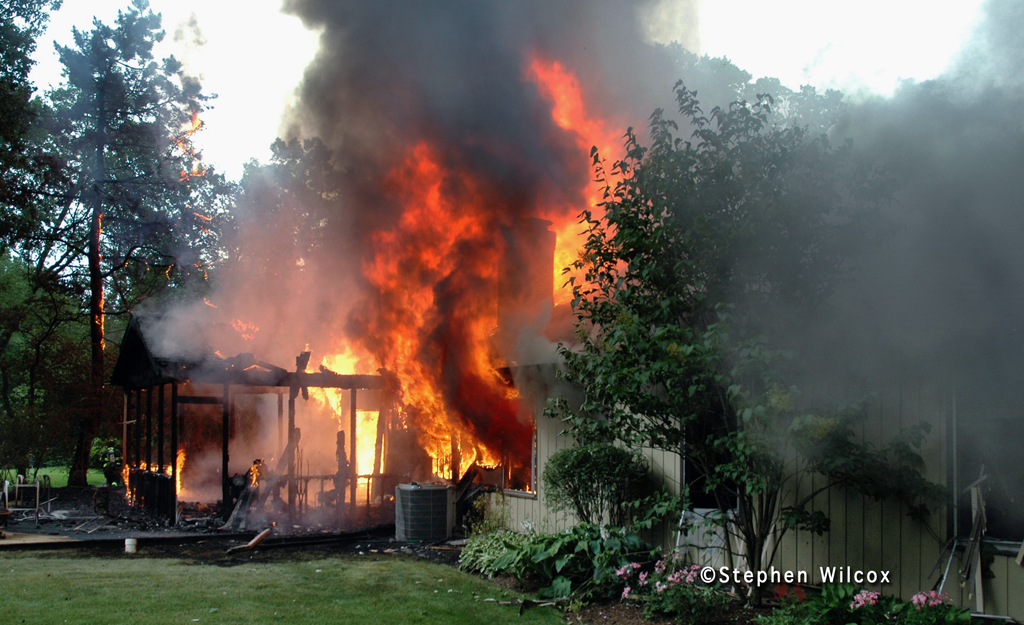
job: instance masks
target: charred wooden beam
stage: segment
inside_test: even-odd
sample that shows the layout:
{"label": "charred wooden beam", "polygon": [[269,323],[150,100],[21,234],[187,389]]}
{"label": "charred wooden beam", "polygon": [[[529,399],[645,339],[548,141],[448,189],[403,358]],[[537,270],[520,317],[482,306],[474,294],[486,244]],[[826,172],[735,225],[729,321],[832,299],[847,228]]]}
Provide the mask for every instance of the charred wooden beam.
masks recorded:
{"label": "charred wooden beam", "polygon": [[200,404],[211,405],[220,404],[224,401],[223,397],[198,396],[178,395],[178,404]]}
{"label": "charred wooden beam", "polygon": [[152,404],[153,386],[146,391],[146,409],[145,432],[145,448],[146,456],[145,460],[147,470],[151,470],[152,450]]}
{"label": "charred wooden beam", "polygon": [[349,463],[350,469],[349,473],[350,481],[350,502],[353,512],[356,500],[358,480],[358,465],[356,451],[357,429],[357,389],[351,389],[350,406]]}
{"label": "charred wooden beam", "polygon": [[165,441],[164,434],[164,422],[166,417],[165,410],[165,384],[159,385],[158,402],[157,439],[157,458],[158,472],[163,473],[165,461],[164,450]]}
{"label": "charred wooden beam", "polygon": [[278,406],[278,443],[279,457],[286,443],[284,433],[284,397],[282,393],[278,392],[277,394]]}
{"label": "charred wooden beam", "polygon": [[293,512],[295,503],[296,493],[296,486],[294,478],[296,474],[295,467],[295,454],[298,441],[295,435],[295,422],[296,408],[295,401],[300,389],[296,385],[290,388],[288,403],[288,420],[287,424],[288,444],[285,454],[282,457],[282,461],[287,461],[288,489],[288,503],[289,513]]}
{"label": "charred wooden beam", "polygon": [[170,416],[171,418],[170,429],[172,457],[171,461],[172,465],[171,475],[173,484],[175,485],[173,504],[175,513],[174,514],[177,518],[177,493],[176,486],[178,482],[178,465],[177,460],[179,436],[179,415],[178,390],[176,382],[171,382],[171,407]]}
{"label": "charred wooden beam", "polygon": [[134,428],[134,468],[138,469],[141,465],[141,446],[143,426],[142,421],[142,397],[143,389],[135,389],[136,401],[136,414]]}
{"label": "charred wooden beam", "polygon": [[230,496],[231,484],[229,474],[229,418],[230,396],[230,386],[224,383],[223,389],[222,424],[222,499],[225,509],[230,505]]}
{"label": "charred wooden beam", "polygon": [[379,389],[383,387],[382,377],[378,375],[345,375],[334,373],[322,367],[319,373],[307,373],[303,372],[291,374],[300,386],[313,387],[349,389],[353,390],[360,389],[368,390],[373,389]]}

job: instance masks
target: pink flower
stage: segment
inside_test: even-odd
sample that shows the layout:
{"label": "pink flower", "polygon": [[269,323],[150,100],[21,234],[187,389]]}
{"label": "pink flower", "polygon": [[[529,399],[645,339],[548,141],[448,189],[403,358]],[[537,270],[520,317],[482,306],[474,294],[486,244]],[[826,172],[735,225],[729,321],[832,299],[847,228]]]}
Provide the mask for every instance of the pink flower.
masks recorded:
{"label": "pink flower", "polygon": [[643,586],[647,585],[648,573],[645,571],[640,573],[639,578],[639,582],[641,586]]}
{"label": "pink flower", "polygon": [[948,594],[944,593],[940,595],[937,591],[932,590],[927,592],[922,591],[914,595],[911,599],[911,601],[919,611],[925,606],[930,607],[941,605],[949,598]]}
{"label": "pink flower", "polygon": [[628,585],[623,591],[621,598],[624,600],[630,597],[631,588]]}
{"label": "pink flower", "polygon": [[879,593],[866,590],[862,590],[856,595],[850,605],[850,609],[857,609],[866,606],[871,606],[876,605],[879,597]]}
{"label": "pink flower", "polygon": [[632,571],[641,568],[641,564],[633,562],[635,563],[628,563],[620,568],[616,570],[616,576],[624,580],[628,579],[631,575]]}
{"label": "pink flower", "polygon": [[668,588],[668,586],[659,581],[655,583],[656,592],[661,593]]}

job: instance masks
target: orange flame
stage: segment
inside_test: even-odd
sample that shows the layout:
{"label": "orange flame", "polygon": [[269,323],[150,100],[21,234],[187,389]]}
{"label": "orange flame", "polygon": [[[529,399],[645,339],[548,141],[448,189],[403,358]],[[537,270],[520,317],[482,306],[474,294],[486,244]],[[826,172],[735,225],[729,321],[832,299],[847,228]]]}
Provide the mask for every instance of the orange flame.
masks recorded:
{"label": "orange flame", "polygon": [[240,335],[243,340],[251,340],[255,339],[256,335],[260,328],[254,324],[243,321],[239,319],[233,319],[231,323],[232,328]]}
{"label": "orange flame", "polygon": [[[525,73],[527,79],[536,84],[541,94],[552,106],[551,118],[557,126],[573,135],[581,155],[589,155],[592,147],[596,147],[603,160],[615,154],[616,146],[621,144],[619,125],[592,116],[585,105],[579,83],[575,75],[559,62],[545,59],[535,54],[530,57]],[[576,260],[585,240],[582,226],[577,222],[582,206],[572,211],[569,219],[562,207],[543,216],[553,222],[556,235],[555,268],[555,304],[564,304],[572,299],[571,289],[563,287],[567,280],[562,271]],[[588,207],[596,207],[602,201],[603,185],[589,184],[581,191]]]}
{"label": "orange flame", "polygon": [[[484,182],[446,164],[443,155],[424,141],[413,146],[405,160],[393,170],[384,182],[389,192],[401,202],[404,210],[396,228],[375,235],[373,261],[364,267],[364,274],[384,297],[385,304],[377,312],[383,339],[379,347],[387,367],[397,374],[410,420],[414,420],[421,444],[434,460],[434,475],[452,478],[451,463],[454,431],[454,449],[466,448],[457,467],[461,474],[480,454],[486,463],[495,464],[498,454],[487,447],[521,443],[523,425],[517,421],[517,408],[494,369],[504,363],[496,358],[491,338],[497,323],[495,282],[502,248],[498,234],[500,226],[484,208],[496,201]],[[443,379],[445,369],[458,379]]]}
{"label": "orange flame", "polygon": [[191,161],[189,170],[180,170],[179,182],[188,182],[191,178],[204,176],[206,172],[202,162],[202,155],[196,151],[190,140],[193,135],[203,127],[203,122],[199,120],[197,112],[193,112],[190,123],[185,126],[179,136],[171,138],[187,159]]}
{"label": "orange flame", "polygon": [[[370,252],[363,262],[362,275],[375,292],[356,312],[350,326],[358,328],[357,343],[337,346],[321,365],[337,372],[369,371],[381,365],[397,378],[399,406],[394,422],[415,432],[417,441],[431,458],[429,470],[442,479],[461,475],[473,464],[529,472],[533,426],[520,419],[519,396],[499,370],[505,365],[498,313],[499,271],[507,250],[502,232],[525,214],[551,220],[556,237],[554,301],[564,303],[572,297],[561,271],[575,260],[583,239],[577,216],[584,207],[599,204],[602,188],[581,180],[577,206],[552,203],[494,211],[492,206],[505,201],[486,177],[461,165],[443,145],[421,140],[409,145],[381,180],[381,191],[400,208],[390,228],[369,234]],[[584,105],[583,89],[569,68],[534,54],[524,68],[523,79],[535,84],[541,97],[550,104],[555,130],[566,134],[579,148],[579,159],[585,160],[594,144],[608,158],[618,142],[616,125],[598,117]],[[356,457],[349,459],[361,476],[373,471],[379,412],[356,409]],[[309,389],[310,395],[338,419],[338,429],[349,430],[349,396],[338,389]]]}
{"label": "orange flame", "polygon": [[179,449],[176,456],[175,491],[179,496],[182,492],[182,474],[186,458],[186,454],[184,449]]}

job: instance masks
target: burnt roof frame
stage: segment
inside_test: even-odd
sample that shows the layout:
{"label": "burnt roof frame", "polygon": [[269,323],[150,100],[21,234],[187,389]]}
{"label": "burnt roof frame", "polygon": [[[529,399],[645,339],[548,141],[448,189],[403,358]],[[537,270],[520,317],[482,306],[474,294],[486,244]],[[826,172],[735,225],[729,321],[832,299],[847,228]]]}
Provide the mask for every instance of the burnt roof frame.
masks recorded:
{"label": "burnt roof frame", "polygon": [[131,315],[121,343],[121,348],[110,379],[110,384],[120,386],[126,391],[152,387],[164,384],[187,382],[233,386],[289,388],[335,388],[349,390],[370,390],[384,388],[384,377],[380,374],[338,374],[321,365],[318,372],[292,371],[259,360],[250,354],[242,353],[230,358],[209,355],[199,360],[190,360],[161,356],[154,353],[144,335],[140,322],[135,315]]}

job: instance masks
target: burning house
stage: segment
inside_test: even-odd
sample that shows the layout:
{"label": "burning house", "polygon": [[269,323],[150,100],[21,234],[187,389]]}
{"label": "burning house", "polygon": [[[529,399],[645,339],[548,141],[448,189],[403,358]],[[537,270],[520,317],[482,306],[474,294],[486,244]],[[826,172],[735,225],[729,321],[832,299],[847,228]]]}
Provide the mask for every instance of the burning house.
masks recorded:
{"label": "burning house", "polygon": [[[180,478],[177,500],[233,501],[230,477],[247,473],[256,457],[262,459],[261,480],[279,475],[280,498],[291,515],[302,509],[378,502],[400,482],[460,482],[472,472],[476,480],[534,497],[537,490],[536,422],[547,396],[533,395],[533,373],[556,361],[555,342],[572,337],[564,269],[574,259],[581,237],[578,214],[599,200],[586,155],[593,144],[612,154],[623,124],[585,103],[587,87],[543,42],[518,41],[453,73],[444,63],[424,72],[392,57],[392,44],[406,35],[397,30],[362,41],[369,31],[354,27],[339,42],[366,59],[330,59],[342,50],[324,46],[322,62],[307,72],[303,111],[295,111],[291,136],[321,138],[279,145],[280,162],[294,169],[267,168],[244,184],[234,213],[233,254],[221,264],[216,288],[203,303],[142,312],[126,337],[113,381],[126,389],[126,458],[142,492]],[[480,102],[464,101],[444,94],[466,72],[479,78]],[[465,61],[487,45],[471,27],[450,41]],[[491,20],[490,10],[467,5],[466,20]],[[292,369],[291,359],[312,349],[314,357]],[[329,110],[346,111],[345,119],[330,120]]]}
{"label": "burning house", "polygon": [[[226,358],[203,339],[185,348],[178,342],[158,339],[166,334],[162,318],[132,317],[123,339],[111,382],[125,389],[124,480],[132,503],[174,519],[186,502],[219,503],[224,517],[237,507],[228,525],[236,525],[250,513],[267,520],[288,520],[290,525],[351,527],[392,518],[396,485],[403,483],[462,483],[461,494],[473,483],[525,493],[536,492],[535,406],[523,402],[516,382],[521,366],[502,357],[537,316],[551,310],[554,235],[545,220],[531,219],[504,227],[497,233],[506,250],[497,264],[494,315],[481,320],[453,315],[447,323],[477,325],[474,336],[460,338],[453,327],[453,342],[475,340],[480,344],[462,346],[475,361],[453,353],[439,354],[439,370],[426,369],[423,362],[402,363],[395,372],[379,367],[376,373],[338,373],[326,365],[344,361],[327,357],[313,370],[310,350],[298,354],[293,371],[264,361],[247,352]],[[440,379],[453,378],[452,399],[430,385]],[[250,325],[232,322],[233,330],[250,331]],[[402,400],[412,394],[423,399],[413,403]]]}
{"label": "burning house", "polygon": [[[589,150],[613,160],[626,126],[640,126],[682,74],[709,111],[723,92],[735,96],[734,76],[697,85],[709,70],[706,59],[683,69],[669,50],[656,50],[637,37],[633,7],[621,2],[585,4],[454,2],[440,8],[422,3],[353,3],[306,0],[288,3],[310,28],[322,29],[321,48],[306,75],[277,153],[279,164],[245,183],[236,210],[231,256],[222,263],[216,287],[204,303],[141,314],[126,333],[113,381],[125,388],[126,479],[136,502],[170,516],[183,501],[232,502],[248,487],[254,513],[318,524],[370,521],[388,506],[398,484],[484,482],[505,490],[511,525],[559,531],[576,520],[549,512],[537,475],[549,455],[573,443],[559,434],[563,424],[540,417],[547,398],[576,393],[556,377],[555,342],[572,340],[566,268],[581,248],[580,213],[601,203]],[[944,589],[963,605],[973,601],[970,588],[986,588],[990,611],[1023,615],[1019,483],[1015,444],[992,445],[1002,432],[1021,432],[1024,398],[991,387],[1019,387],[1017,340],[1020,285],[1020,210],[1020,153],[1017,94],[994,91],[974,102],[958,89],[929,85],[905,89],[894,101],[851,106],[847,129],[867,150],[909,169],[911,182],[899,208],[877,222],[907,226],[853,271],[838,293],[834,320],[809,319],[799,330],[822,398],[849,399],[874,394],[858,438],[879,446],[919,420],[933,425],[923,450],[926,477],[957,492],[922,524],[907,518],[903,505],[846,493],[818,494],[810,505],[833,519],[829,534],[790,531],[779,550],[779,569],[812,571],[840,565],[893,572],[894,586],[874,589],[905,596],[936,585],[935,561],[954,562],[968,540],[976,510],[965,491],[984,464],[1005,493],[990,499],[996,578]],[[684,482],[683,461],[671,453],[644,448],[655,479],[677,494]],[[660,527],[649,539],[672,547],[672,527]],[[984,363],[1000,374],[978,376]]]}

